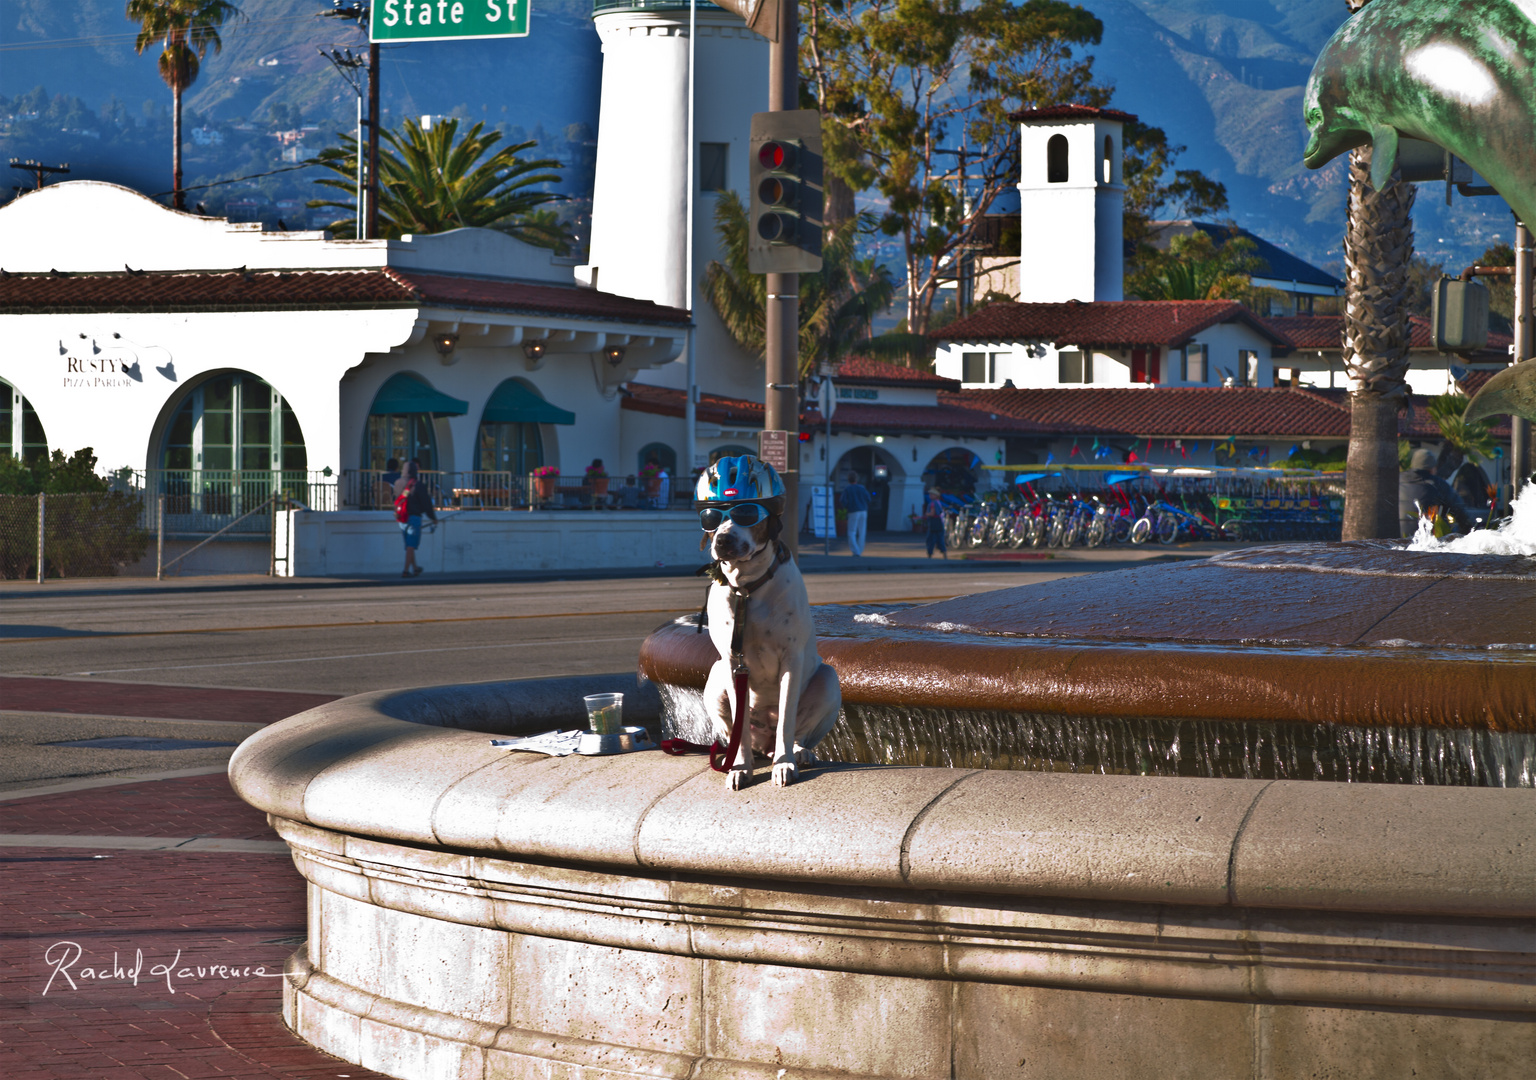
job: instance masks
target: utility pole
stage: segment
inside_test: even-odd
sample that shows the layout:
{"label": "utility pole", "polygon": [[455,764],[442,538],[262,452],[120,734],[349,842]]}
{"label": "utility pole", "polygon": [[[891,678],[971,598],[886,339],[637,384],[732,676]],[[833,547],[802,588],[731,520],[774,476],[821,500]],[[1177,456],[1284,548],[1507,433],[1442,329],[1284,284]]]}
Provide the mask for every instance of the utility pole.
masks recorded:
{"label": "utility pole", "polygon": [[[799,511],[798,330],[799,273],[767,273],[766,278],[765,368],[766,372],[764,429],[789,431],[787,466],[782,478],[787,492],[783,538],[792,553],[798,554]],[[769,112],[792,111],[798,107],[798,0],[784,0],[778,5],[778,40],[771,41],[769,53]]]}
{"label": "utility pole", "polygon": [[67,174],[71,171],[68,163],[57,165],[45,165],[35,160],[30,160],[23,161],[17,158],[11,158],[9,163],[12,168],[30,172],[35,176],[36,182],[35,190],[40,190],[44,183],[44,174]]}
{"label": "utility pole", "polygon": [[380,100],[379,77],[380,48],[378,44],[370,42],[368,65],[368,150],[365,191],[367,211],[365,221],[365,239],[378,239],[378,163]]}
{"label": "utility pole", "polygon": [[[380,99],[379,79],[380,46],[370,40],[367,58],[356,56],[349,50],[321,50],[353,88],[358,97],[358,133],[359,187],[356,237],[374,239],[378,237],[378,164]],[[371,6],[359,0],[333,0],[333,9],[319,13],[324,17],[334,17],[356,22],[365,35],[370,37]],[[366,158],[362,147],[365,127],[367,141]],[[366,118],[362,110],[365,92],[367,103]],[[366,93],[360,83],[360,78],[366,78]],[[363,67],[367,68],[365,76],[358,74]]]}
{"label": "utility pole", "polygon": [[[1517,220],[1515,232],[1514,305],[1514,363],[1528,362],[1533,352],[1532,317],[1532,261],[1533,247],[1531,231],[1525,223]],[[1531,473],[1531,426],[1529,421],[1511,416],[1511,501],[1521,493]]]}

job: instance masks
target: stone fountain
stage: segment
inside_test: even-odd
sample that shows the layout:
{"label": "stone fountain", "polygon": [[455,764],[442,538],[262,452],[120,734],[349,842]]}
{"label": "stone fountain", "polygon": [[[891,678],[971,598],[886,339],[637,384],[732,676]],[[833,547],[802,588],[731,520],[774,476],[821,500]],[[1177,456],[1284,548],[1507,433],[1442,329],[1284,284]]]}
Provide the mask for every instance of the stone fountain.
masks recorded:
{"label": "stone fountain", "polygon": [[[1536,713],[1536,559],[1346,544],[1254,549],[1201,563],[1100,574],[917,607],[820,612],[821,654],[838,670],[848,714],[838,745],[853,762],[811,768],[795,786],[731,792],[700,757],[548,758],[496,749],[487,738],[581,724],[583,694],[627,690],[626,721],[684,727],[712,655],[691,624],[664,625],[643,646],[639,695],[632,676],[483,684],[359,695],[291,718],[244,743],[230,762],[231,782],[286,838],[309,889],[309,941],[287,964],[284,1018],[298,1035],[344,1060],[406,1078],[1137,1078],[1486,1077],[1525,1075],[1536,1052],[1536,800],[1531,788]],[[1308,90],[1325,136],[1308,161],[1372,138],[1386,157],[1397,136],[1344,108],[1349,94]],[[1477,19],[1533,37],[1508,4],[1482,0],[1452,12],[1440,38],[1413,37],[1413,47],[1439,49]],[[1334,39],[1353,43],[1372,19],[1394,48],[1405,10],[1440,18],[1446,5],[1375,0]]]}

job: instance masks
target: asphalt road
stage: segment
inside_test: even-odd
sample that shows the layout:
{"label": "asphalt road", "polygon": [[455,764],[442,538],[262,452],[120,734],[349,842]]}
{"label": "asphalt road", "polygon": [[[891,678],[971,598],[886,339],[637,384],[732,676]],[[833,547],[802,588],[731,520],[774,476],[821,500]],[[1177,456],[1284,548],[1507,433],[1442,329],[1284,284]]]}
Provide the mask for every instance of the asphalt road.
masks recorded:
{"label": "asphalt road", "polygon": [[[704,591],[698,578],[680,576],[503,583],[400,582],[316,587],[173,589],[7,588],[0,598],[0,674],[344,694],[394,687],[634,670],[641,640],[658,625],[699,605]],[[807,574],[812,603],[923,602],[1113,568],[1107,563]]]}

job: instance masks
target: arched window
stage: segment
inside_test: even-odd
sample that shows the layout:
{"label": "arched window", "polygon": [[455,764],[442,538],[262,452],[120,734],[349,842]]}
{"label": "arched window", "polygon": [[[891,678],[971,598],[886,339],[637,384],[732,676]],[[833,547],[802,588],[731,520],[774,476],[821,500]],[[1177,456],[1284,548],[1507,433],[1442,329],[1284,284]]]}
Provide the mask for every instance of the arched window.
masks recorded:
{"label": "arched window", "polygon": [[42,425],[30,403],[22,394],[8,383],[0,379],[0,453],[30,462],[48,455],[48,443]]}
{"label": "arched window", "polygon": [[676,452],[666,444],[657,442],[648,444],[641,449],[638,455],[638,465],[641,470],[654,459],[665,469],[670,477],[676,477]]}
{"label": "arched window", "polygon": [[526,475],[545,463],[544,444],[541,424],[574,424],[574,414],[548,403],[534,387],[520,380],[508,379],[499,385],[489,399],[483,412],[476,447],[475,470],[510,472],[518,476]]}
{"label": "arched window", "polygon": [[1055,134],[1050,137],[1047,144],[1047,183],[1068,183],[1068,140],[1064,134]]}
{"label": "arched window", "polygon": [[435,416],[462,415],[468,411],[468,403],[438,392],[418,376],[411,373],[396,373],[381,386],[370,409],[363,448],[363,468],[382,471],[391,457],[402,464],[415,458],[423,470],[433,471],[439,468],[433,420]]}
{"label": "arched window", "polygon": [[1113,183],[1114,179],[1113,172],[1113,159],[1114,151],[1113,140],[1111,136],[1106,135],[1103,144],[1102,171],[1102,179],[1105,184]]}
{"label": "arched window", "polygon": [[307,452],[300,426],[290,406],[270,384],[249,373],[229,373],[207,379],[186,392],[173,414],[162,438],[158,464],[166,471],[198,470],[205,472],[303,472],[307,467]]}

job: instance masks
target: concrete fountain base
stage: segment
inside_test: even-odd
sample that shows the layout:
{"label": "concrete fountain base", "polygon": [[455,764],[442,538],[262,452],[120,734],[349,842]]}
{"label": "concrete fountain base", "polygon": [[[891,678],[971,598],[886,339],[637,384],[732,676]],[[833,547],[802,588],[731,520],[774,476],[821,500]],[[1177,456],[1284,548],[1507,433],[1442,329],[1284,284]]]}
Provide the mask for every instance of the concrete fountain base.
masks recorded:
{"label": "concrete fountain base", "polygon": [[1529,791],[834,766],[814,770],[796,787],[731,793],[702,760],[645,753],[606,759],[553,759],[492,749],[486,735],[572,723],[583,694],[622,687],[591,679],[452,687],[351,697],[284,721],[243,744],[229,767],[237,792],[270,815],[309,884],[309,944],[289,961],[284,1016],[298,1035],[343,1059],[399,1077],[907,1077],[1489,1077],[1524,1075],[1536,1050],[1536,809]]}

